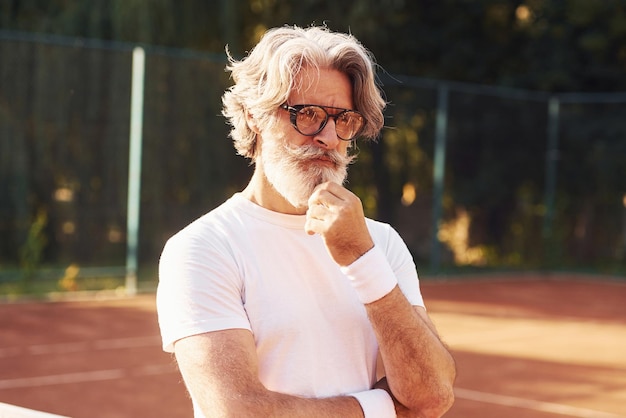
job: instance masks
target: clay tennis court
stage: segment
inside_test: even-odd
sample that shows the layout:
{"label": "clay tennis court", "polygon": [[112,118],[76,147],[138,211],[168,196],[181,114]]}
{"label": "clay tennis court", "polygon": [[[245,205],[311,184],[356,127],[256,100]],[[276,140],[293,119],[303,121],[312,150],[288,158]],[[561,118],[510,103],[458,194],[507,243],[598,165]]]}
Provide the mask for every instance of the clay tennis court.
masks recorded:
{"label": "clay tennis court", "polygon": [[[603,418],[626,417],[626,281],[565,275],[540,276],[528,274],[505,277],[494,276],[443,280],[422,280],[422,288],[430,314],[457,361],[456,403],[445,417],[450,418],[542,418],[573,417]],[[60,302],[0,304],[0,402],[71,417],[192,417],[191,406],[171,357],[160,350],[153,293],[130,298],[122,297]],[[0,406],[0,418],[27,417],[20,411]]]}

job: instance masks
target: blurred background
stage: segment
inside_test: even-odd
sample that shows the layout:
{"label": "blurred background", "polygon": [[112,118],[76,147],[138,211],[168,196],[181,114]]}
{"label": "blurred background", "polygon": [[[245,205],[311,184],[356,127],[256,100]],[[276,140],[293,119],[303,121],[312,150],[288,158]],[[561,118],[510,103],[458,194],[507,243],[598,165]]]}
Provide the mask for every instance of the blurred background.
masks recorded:
{"label": "blurred background", "polygon": [[[0,294],[7,296],[54,290],[123,288],[129,268],[136,277],[139,289],[155,287],[158,258],[168,237],[245,186],[253,168],[235,153],[221,109],[221,94],[230,84],[226,65],[225,45],[239,58],[255,44],[267,28],[289,24],[325,24],[332,29],[352,33],[376,55],[381,85],[388,101],[385,127],[377,143],[359,143],[360,157],[350,172],[348,186],[362,198],[368,215],[392,224],[406,240],[422,276],[495,271],[565,271],[624,276],[626,267],[626,0],[545,0],[358,0],[337,2],[333,0],[10,0],[0,2]],[[133,170],[130,154],[133,50],[139,45],[146,54],[141,106],[138,110],[142,121],[140,188],[130,199],[138,203],[138,217],[129,219],[129,186]]]}

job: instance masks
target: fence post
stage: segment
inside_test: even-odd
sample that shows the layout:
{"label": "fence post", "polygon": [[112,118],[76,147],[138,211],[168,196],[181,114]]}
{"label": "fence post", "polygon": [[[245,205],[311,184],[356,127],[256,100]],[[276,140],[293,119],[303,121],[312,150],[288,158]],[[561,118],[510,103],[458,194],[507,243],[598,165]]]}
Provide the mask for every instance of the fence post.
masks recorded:
{"label": "fence post", "polygon": [[131,104],[129,152],[128,194],[127,203],[127,245],[126,278],[125,288],[128,295],[134,295],[137,291],[138,245],[139,224],[140,216],[141,170],[142,144],[143,106],[144,90],[145,66],[145,52],[143,48],[137,47],[133,49],[132,70]]}
{"label": "fence post", "polygon": [[554,207],[556,184],[556,167],[559,156],[558,142],[559,132],[559,124],[560,102],[559,97],[553,96],[549,99],[548,106],[547,150],[546,153],[546,174],[544,203],[545,209],[542,233],[543,239],[544,255],[548,253],[548,263],[553,261],[553,251],[552,247]]}
{"label": "fence post", "polygon": [[445,171],[445,162],[448,109],[448,103],[449,89],[446,83],[439,83],[438,91],[435,139],[433,177],[433,198],[432,221],[431,248],[431,271],[434,275],[439,272],[441,261],[441,245],[438,234],[442,215],[442,206]]}

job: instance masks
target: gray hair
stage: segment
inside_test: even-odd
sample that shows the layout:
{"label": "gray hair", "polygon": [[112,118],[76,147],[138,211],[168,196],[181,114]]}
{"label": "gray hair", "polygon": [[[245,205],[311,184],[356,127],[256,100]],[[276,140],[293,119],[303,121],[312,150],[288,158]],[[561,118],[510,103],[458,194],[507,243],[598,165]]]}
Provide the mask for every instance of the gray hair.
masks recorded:
{"label": "gray hair", "polygon": [[328,28],[313,26],[304,29],[293,25],[268,30],[246,57],[236,61],[227,50],[229,65],[225,68],[231,72],[234,83],[224,94],[222,98],[223,108],[222,112],[231,126],[230,136],[238,153],[243,156],[254,160],[256,152],[256,134],[247,124],[246,113],[250,114],[261,128],[270,125],[280,105],[285,103],[292,89],[300,87],[294,85],[296,76],[304,66],[337,70],[347,75],[352,83],[353,101],[356,109],[363,114],[366,121],[360,135],[367,140],[376,138],[384,123],[383,110],[386,103],[376,83],[374,68],[376,64],[373,55],[352,35],[343,33],[331,32]]}

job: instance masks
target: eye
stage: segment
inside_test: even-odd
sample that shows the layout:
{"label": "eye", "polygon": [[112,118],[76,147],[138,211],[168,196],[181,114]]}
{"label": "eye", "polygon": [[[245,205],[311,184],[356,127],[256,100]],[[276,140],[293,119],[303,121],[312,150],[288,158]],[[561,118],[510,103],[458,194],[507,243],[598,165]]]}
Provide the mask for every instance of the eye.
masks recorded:
{"label": "eye", "polygon": [[300,113],[301,117],[306,118],[312,118],[316,117],[316,112],[311,108],[304,108]]}
{"label": "eye", "polygon": [[345,112],[341,117],[342,122],[352,127],[360,127],[362,124],[363,119],[361,115],[354,112]]}
{"label": "eye", "polygon": [[311,107],[306,107],[302,109],[298,112],[298,121],[303,123],[310,124],[315,124],[320,120],[324,118],[320,116],[320,112],[324,112],[322,109],[310,106]]}
{"label": "eye", "polygon": [[353,115],[350,115],[348,112],[344,112],[337,118],[337,122],[340,123],[347,125],[354,124]]}

